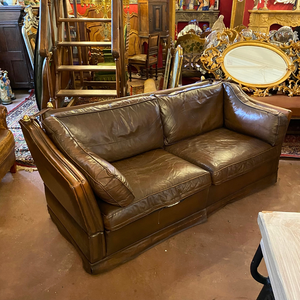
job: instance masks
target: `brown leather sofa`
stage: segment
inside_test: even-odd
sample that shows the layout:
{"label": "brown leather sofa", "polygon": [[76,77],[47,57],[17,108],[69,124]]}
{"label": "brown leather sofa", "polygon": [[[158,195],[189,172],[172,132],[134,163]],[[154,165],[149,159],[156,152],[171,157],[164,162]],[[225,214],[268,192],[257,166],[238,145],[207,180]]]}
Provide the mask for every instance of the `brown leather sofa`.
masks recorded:
{"label": "brown leather sofa", "polygon": [[12,133],[7,127],[6,121],[7,111],[6,107],[0,105],[0,181],[5,175],[9,170],[13,173],[15,173],[16,172],[15,145],[14,137]]}
{"label": "brown leather sofa", "polygon": [[253,101],[236,85],[229,83],[216,83],[205,86],[195,84],[171,90],[161,91],[154,95],[141,95],[125,98],[109,103],[98,103],[45,111],[41,127],[35,118],[20,121],[24,135],[44,183],[47,203],[50,216],[60,231],[75,247],[81,256],[85,270],[92,274],[106,271],[131,259],[161,241],[185,229],[205,221],[208,215],[225,204],[276,182],[281,146],[289,123],[290,111]]}

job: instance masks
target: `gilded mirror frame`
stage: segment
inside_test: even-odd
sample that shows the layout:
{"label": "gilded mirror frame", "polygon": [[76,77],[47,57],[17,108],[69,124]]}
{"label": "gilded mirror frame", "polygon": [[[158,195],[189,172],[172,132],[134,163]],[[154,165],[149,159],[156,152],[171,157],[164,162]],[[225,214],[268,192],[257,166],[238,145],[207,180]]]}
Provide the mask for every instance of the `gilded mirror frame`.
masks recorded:
{"label": "gilded mirror frame", "polygon": [[235,47],[244,44],[260,46],[266,48],[271,49],[281,56],[287,64],[287,72],[282,79],[269,85],[250,84],[239,80],[235,80],[241,87],[245,91],[253,93],[256,96],[271,96],[270,91],[275,90],[282,91],[290,96],[300,95],[300,41],[296,39],[291,28],[291,35],[288,40],[281,42],[274,39],[274,35],[268,35],[263,33],[255,32],[247,28],[240,31],[237,29],[226,29],[222,32],[212,32],[207,38],[206,47],[200,58],[201,63],[205,72],[203,74],[211,74],[216,80],[233,80],[229,74],[229,73],[223,70],[222,65],[224,61],[224,56]]}
{"label": "gilded mirror frame", "polygon": [[24,17],[23,24],[21,30],[23,38],[26,48],[28,55],[32,68],[34,68],[34,56],[36,37],[38,25],[38,20],[34,14],[33,13],[31,5],[27,5],[29,6],[25,7],[24,11],[26,14]]}
{"label": "gilded mirror frame", "polygon": [[[251,88],[260,88],[264,89],[277,86],[289,78],[294,69],[294,65],[289,57],[279,48],[275,45],[263,42],[253,40],[251,41],[243,41],[235,43],[229,46],[223,51],[222,56],[220,60],[220,66],[225,75],[226,79],[227,77],[243,86]],[[264,84],[256,84],[242,81],[242,80],[233,77],[230,73],[226,68],[224,63],[226,55],[233,50],[237,48],[244,47],[246,46],[253,46],[271,50],[284,60],[287,69],[285,75],[278,80],[277,81]]]}

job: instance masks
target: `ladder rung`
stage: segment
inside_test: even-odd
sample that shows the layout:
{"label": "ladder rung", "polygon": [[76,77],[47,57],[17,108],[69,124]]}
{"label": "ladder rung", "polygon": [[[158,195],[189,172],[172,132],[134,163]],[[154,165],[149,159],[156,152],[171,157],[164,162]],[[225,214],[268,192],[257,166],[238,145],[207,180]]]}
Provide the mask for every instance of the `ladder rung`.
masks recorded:
{"label": "ladder rung", "polygon": [[62,89],[64,90],[60,90],[57,94],[58,97],[104,97],[102,96],[116,97],[117,95],[117,91],[115,90],[80,90]]}
{"label": "ladder rung", "polygon": [[111,85],[116,84],[116,81],[85,81],[83,82],[85,86],[94,85]]}
{"label": "ladder rung", "polygon": [[58,22],[111,22],[111,18],[58,18]]}
{"label": "ladder rung", "polygon": [[75,41],[73,42],[58,42],[58,46],[72,46],[70,47],[77,46],[83,46],[81,47],[90,46],[106,47],[110,47],[111,46],[111,42],[105,42],[87,41]]}
{"label": "ladder rung", "polygon": [[75,72],[84,71],[82,72],[89,71],[96,71],[94,72],[101,71],[112,71],[110,72],[116,71],[116,66],[110,66],[92,65],[62,65],[57,68],[58,71],[71,71]]}

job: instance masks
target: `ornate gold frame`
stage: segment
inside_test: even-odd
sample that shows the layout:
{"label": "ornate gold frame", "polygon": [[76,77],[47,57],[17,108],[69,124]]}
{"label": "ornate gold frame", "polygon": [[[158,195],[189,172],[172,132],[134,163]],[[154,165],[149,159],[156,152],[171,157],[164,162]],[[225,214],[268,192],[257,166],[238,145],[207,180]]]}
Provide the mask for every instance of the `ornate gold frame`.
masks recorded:
{"label": "ornate gold frame", "polygon": [[173,58],[172,75],[171,74],[170,87],[168,88],[173,88],[178,86],[181,77],[181,73],[183,58],[183,49],[179,44],[176,48]]}
{"label": "ornate gold frame", "polygon": [[227,54],[234,49],[239,47],[248,46],[254,46],[268,49],[278,54],[285,62],[287,67],[286,74],[281,79],[276,82],[272,83],[273,88],[274,87],[280,84],[290,77],[291,74],[294,70],[294,66],[289,57],[281,50],[277,46],[258,41],[241,41],[243,42],[238,42],[233,44],[229,46],[224,50],[222,54],[222,58],[219,61],[226,78],[230,78],[241,85],[246,86],[250,88],[270,88],[270,84],[252,84],[244,82],[233,77],[229,73],[226,69],[224,63],[224,59]]}
{"label": "ornate gold frame", "polygon": [[24,16],[23,25],[21,29],[21,30],[24,41],[27,51],[32,68],[34,68],[34,58],[35,44],[38,25],[38,20],[34,14],[33,13],[31,5],[29,5],[25,7],[24,12],[27,14]]}
{"label": "ornate gold frame", "polygon": [[244,13],[245,8],[245,4],[246,0],[241,0],[243,1],[237,0],[233,0],[232,5],[231,17],[230,22],[230,28],[235,28],[236,26],[243,25]]}
{"label": "ornate gold frame", "polygon": [[[200,60],[205,71],[212,74],[216,79],[220,80],[225,79],[225,80],[230,79],[240,84],[243,90],[254,93],[255,96],[266,96],[270,95],[270,90],[279,90],[289,94],[289,96],[300,95],[300,41],[295,42],[292,39],[285,43],[279,43],[272,40],[272,38],[265,34],[256,32],[254,33],[250,30],[239,32],[233,29],[227,29],[222,32],[217,33],[217,35],[210,44],[210,46],[204,50]],[[231,50],[242,45],[253,45],[267,48],[275,52],[283,58],[287,65],[287,71],[284,77],[280,80],[269,85],[264,84],[260,85],[259,84],[253,85],[241,81],[231,77],[224,67],[224,56]]]}

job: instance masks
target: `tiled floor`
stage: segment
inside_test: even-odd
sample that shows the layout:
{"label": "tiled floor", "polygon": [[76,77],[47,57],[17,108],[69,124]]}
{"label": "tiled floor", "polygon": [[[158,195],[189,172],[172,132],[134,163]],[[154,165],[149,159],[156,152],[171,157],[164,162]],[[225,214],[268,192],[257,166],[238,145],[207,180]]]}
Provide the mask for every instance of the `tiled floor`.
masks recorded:
{"label": "tiled floor", "polygon": [[281,160],[279,166],[279,176],[277,184],[227,206],[210,217],[206,223],[196,226],[177,235],[149,250],[135,259],[105,274],[94,276],[89,275],[83,270],[80,258],[72,246],[60,234],[47,213],[42,181],[38,172],[29,173],[22,171],[12,174],[8,173],[0,183],[0,300],[46,300],[51,299],[68,300],[136,300],[211,300],[256,299],[261,287],[250,275],[249,266],[261,238],[257,222],[258,212],[264,210],[289,211],[300,211],[300,160]]}

